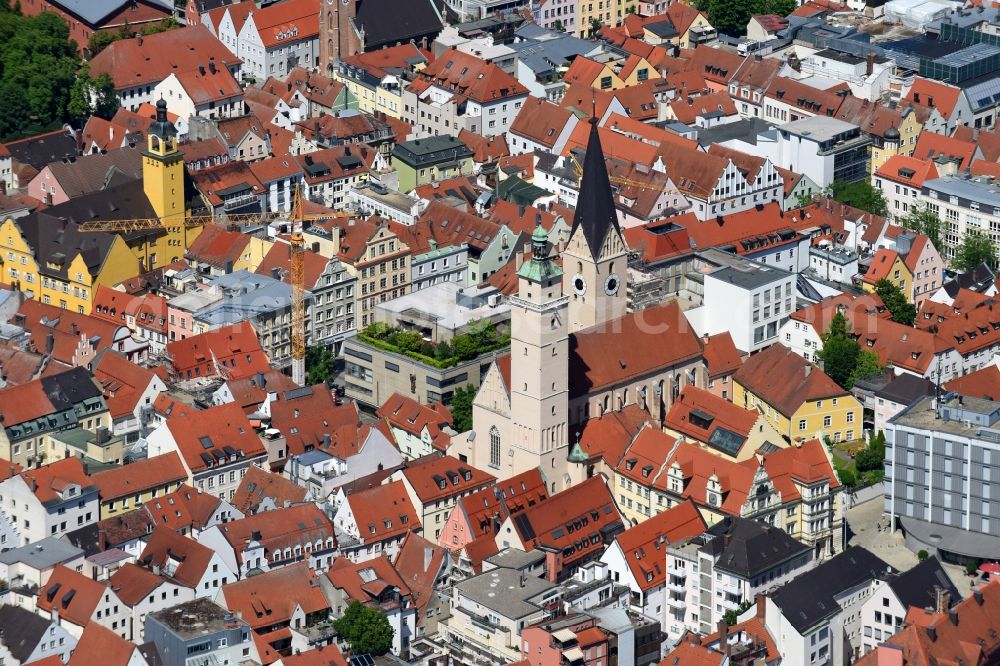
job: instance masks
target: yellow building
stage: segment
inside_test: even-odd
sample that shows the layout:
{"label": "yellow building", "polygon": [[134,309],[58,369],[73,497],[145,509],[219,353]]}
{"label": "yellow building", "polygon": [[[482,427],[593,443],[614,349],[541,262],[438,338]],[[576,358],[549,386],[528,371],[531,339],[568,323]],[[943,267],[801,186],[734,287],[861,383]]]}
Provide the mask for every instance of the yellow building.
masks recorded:
{"label": "yellow building", "polygon": [[120,466],[93,474],[92,479],[99,491],[100,505],[100,520],[126,513],[142,506],[149,501],[175,491],[187,481],[188,475],[177,453],[171,452],[123,466]]}
{"label": "yellow building", "polygon": [[631,87],[652,79],[658,79],[662,78],[656,67],[649,63],[646,59],[636,55],[632,55],[626,59],[618,73],[618,77],[624,82],[624,87]]}
{"label": "yellow building", "polygon": [[913,302],[913,275],[902,257],[895,250],[881,249],[874,256],[868,270],[861,279],[861,288],[870,293],[875,291],[877,283],[884,279],[889,281],[900,289],[909,302]]}
{"label": "yellow building", "polygon": [[597,90],[616,90],[625,88],[626,84],[610,64],[600,62],[578,55],[564,74],[564,81],[570,84],[582,84]]}
{"label": "yellow building", "polygon": [[418,71],[427,65],[426,58],[413,43],[408,43],[371,52],[359,54],[342,59],[339,68],[334,71],[333,78],[345,85],[350,106],[362,112],[373,114],[380,112],[392,117],[401,118],[403,113],[402,90],[407,81],[387,70],[393,69],[406,70],[412,66]]}
{"label": "yellow building", "polygon": [[912,156],[918,136],[923,129],[923,124],[912,107],[908,107],[899,113],[898,125],[887,128],[882,134],[881,141],[876,137],[871,146],[871,173],[873,174],[894,155]]}
{"label": "yellow building", "polygon": [[733,377],[733,402],[746,408],[759,410],[783,436],[794,442],[817,438],[828,438],[832,441],[854,440],[862,436],[862,406],[850,393],[838,385],[821,370],[780,344],[776,344],[747,359]]}
{"label": "yellow building", "polygon": [[618,26],[628,14],[637,12],[638,0],[580,0],[577,4],[577,10],[579,37],[584,38],[590,38],[595,25]]}

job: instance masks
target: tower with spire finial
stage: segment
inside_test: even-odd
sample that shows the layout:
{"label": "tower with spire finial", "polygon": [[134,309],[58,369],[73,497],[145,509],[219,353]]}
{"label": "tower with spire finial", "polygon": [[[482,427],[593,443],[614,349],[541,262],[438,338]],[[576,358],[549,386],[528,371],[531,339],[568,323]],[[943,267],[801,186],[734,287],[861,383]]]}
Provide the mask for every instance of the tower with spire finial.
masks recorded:
{"label": "tower with spire finial", "polygon": [[143,181],[145,193],[157,216],[162,219],[177,215],[184,216],[183,155],[177,148],[177,131],[167,117],[167,106],[165,100],[161,99],[156,103],[156,120],[150,127],[147,133],[147,149],[143,155]]}
{"label": "tower with spire finial", "polygon": [[562,293],[562,270],[550,254],[549,236],[540,224],[531,236],[532,248],[530,258],[525,258],[518,271],[519,290],[517,296],[511,298],[511,419],[509,431],[510,445],[501,447],[499,465],[501,479],[537,467],[541,469],[551,492],[560,490],[570,485],[566,473],[568,445],[568,339],[567,314],[568,298]]}
{"label": "tower with spire finial", "polygon": [[620,228],[604,155],[600,141],[596,118],[590,118],[591,126],[573,223],[568,242],[563,251],[563,291],[569,298],[569,331],[573,332],[608,322],[625,314],[627,301],[627,268],[626,247]]}

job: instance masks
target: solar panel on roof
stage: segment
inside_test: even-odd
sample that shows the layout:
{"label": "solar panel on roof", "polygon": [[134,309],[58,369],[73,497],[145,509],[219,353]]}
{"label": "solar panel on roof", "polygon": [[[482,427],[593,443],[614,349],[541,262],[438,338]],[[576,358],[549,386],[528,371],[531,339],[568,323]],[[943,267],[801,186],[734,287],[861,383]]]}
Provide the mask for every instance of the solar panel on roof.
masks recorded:
{"label": "solar panel on roof", "polygon": [[739,450],[745,440],[741,435],[721,427],[718,427],[709,438],[708,444],[731,455],[735,455]]}

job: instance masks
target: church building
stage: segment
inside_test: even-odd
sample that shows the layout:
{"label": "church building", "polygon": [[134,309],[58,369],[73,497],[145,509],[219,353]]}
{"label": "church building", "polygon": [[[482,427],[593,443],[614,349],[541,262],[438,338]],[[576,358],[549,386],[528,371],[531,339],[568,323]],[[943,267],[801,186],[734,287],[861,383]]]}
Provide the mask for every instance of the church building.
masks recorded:
{"label": "church building", "polygon": [[672,301],[637,312],[627,312],[627,247],[623,239],[596,124],[592,124],[584,163],[579,200],[569,238],[558,259],[546,231],[539,225],[531,237],[531,252],[518,267],[518,293],[511,298],[511,353],[497,359],[485,376],[473,404],[473,429],[467,436],[453,439],[451,454],[465,456],[471,464],[504,479],[538,467],[551,494],[577,484],[593,474],[592,456],[580,446],[580,432],[586,420],[638,405],[655,425],[661,426],[667,410],[684,385],[706,386],[707,378],[702,341],[689,324],[677,303]]}

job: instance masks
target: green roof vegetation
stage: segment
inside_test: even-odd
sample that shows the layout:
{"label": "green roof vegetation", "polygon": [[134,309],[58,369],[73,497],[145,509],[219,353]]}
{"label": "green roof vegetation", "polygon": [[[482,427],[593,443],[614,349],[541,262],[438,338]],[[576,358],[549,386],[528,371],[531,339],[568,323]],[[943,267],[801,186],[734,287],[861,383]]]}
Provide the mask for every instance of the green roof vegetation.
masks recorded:
{"label": "green roof vegetation", "polygon": [[378,349],[406,356],[419,362],[440,369],[445,369],[488,353],[508,348],[510,344],[510,334],[499,331],[493,323],[472,322],[468,333],[455,336],[450,342],[443,341],[437,344],[433,344],[424,340],[419,333],[377,322],[366,327],[357,335],[358,339]]}

